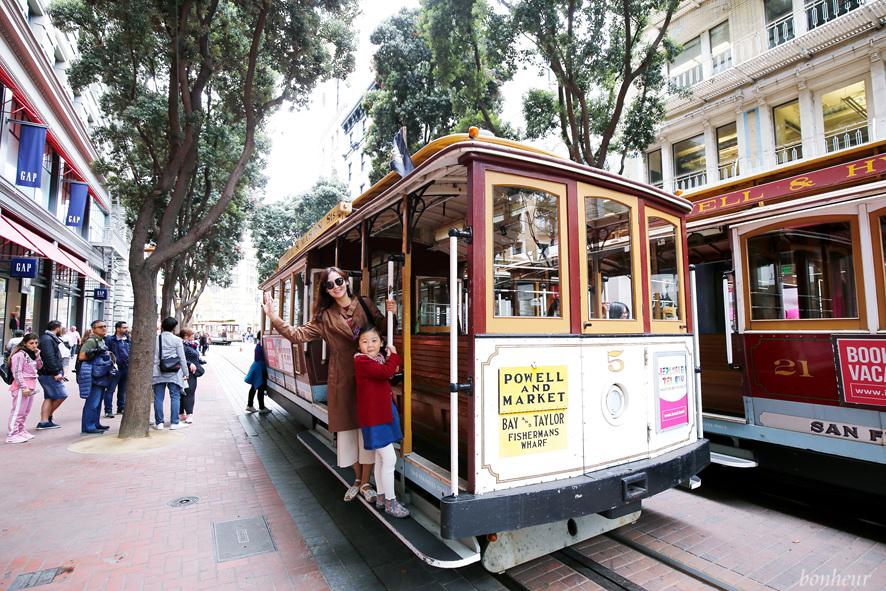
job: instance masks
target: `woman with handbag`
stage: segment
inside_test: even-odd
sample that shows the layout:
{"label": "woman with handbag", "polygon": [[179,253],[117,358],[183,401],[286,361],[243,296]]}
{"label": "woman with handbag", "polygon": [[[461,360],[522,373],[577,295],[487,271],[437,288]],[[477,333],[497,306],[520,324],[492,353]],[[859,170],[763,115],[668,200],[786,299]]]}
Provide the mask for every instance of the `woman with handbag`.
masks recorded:
{"label": "woman with handbag", "polygon": [[[344,500],[351,501],[360,493],[369,502],[374,502],[377,496],[369,481],[374,462],[375,451],[365,450],[357,414],[357,400],[354,355],[357,351],[356,337],[361,327],[367,324],[374,324],[384,331],[387,323],[385,318],[370,299],[354,295],[351,291],[347,272],[330,266],[319,277],[319,296],[315,302],[311,321],[299,327],[294,327],[283,321],[277,313],[273,299],[266,293],[262,309],[278,333],[293,343],[302,343],[320,339],[326,341],[329,352],[329,367],[327,387],[328,430],[336,434],[338,467],[353,466],[356,474],[355,482],[347,491]],[[396,303],[391,300],[386,302],[386,311],[396,312]]]}
{"label": "woman with handbag", "polygon": [[189,427],[188,423],[179,422],[180,404],[182,391],[186,389],[186,381],[189,377],[189,373],[182,339],[173,333],[179,321],[172,317],[167,317],[161,321],[161,332],[158,336],[158,345],[155,352],[152,382],[154,397],[154,428],[161,431],[164,427],[163,405],[167,386],[170,394],[170,429],[174,430]]}
{"label": "woman with handbag", "polygon": [[197,378],[201,377],[205,372],[205,370],[197,348],[198,344],[195,338],[195,333],[193,329],[185,328],[180,331],[179,336],[183,341],[184,352],[188,367],[189,374],[187,380],[187,391],[181,395],[181,403],[180,420],[188,424],[193,424],[194,405],[197,382]]}
{"label": "woman with handbag", "polygon": [[[258,412],[262,414],[270,413],[272,411],[266,407],[264,401],[266,391],[267,375],[266,361],[263,348],[261,341],[261,332],[257,333],[256,345],[254,351],[254,360],[245,377],[244,381],[251,385],[248,395],[247,405],[245,410],[249,412]],[[257,393],[259,406],[257,410],[253,405]]]}

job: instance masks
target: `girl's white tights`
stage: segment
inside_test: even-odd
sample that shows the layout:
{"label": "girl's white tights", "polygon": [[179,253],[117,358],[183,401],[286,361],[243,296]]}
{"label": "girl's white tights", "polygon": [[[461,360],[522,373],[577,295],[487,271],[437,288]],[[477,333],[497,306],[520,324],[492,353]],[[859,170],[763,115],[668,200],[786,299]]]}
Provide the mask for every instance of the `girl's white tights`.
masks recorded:
{"label": "girl's white tights", "polygon": [[378,494],[383,494],[386,500],[395,499],[394,476],[396,460],[396,453],[392,443],[386,446],[376,450],[376,454],[374,472],[375,480]]}

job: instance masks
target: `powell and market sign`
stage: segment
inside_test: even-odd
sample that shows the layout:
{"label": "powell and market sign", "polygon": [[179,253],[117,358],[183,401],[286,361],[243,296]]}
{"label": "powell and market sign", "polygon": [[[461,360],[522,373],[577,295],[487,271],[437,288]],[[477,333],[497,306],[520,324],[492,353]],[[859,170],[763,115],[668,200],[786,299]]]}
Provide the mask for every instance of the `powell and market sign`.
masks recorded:
{"label": "powell and market sign", "polygon": [[796,195],[827,187],[870,177],[875,177],[886,173],[886,155],[879,155],[787,178],[782,180],[764,184],[751,188],[693,202],[693,209],[686,219],[717,213],[721,213],[746,207],[755,203],[791,195]]}

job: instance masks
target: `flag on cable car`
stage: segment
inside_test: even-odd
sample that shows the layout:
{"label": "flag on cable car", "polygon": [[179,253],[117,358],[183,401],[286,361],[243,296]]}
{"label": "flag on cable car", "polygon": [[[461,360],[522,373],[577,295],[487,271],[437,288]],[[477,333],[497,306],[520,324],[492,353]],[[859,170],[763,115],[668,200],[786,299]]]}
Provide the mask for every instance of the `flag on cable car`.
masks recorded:
{"label": "flag on cable car", "polygon": [[66,226],[77,227],[82,227],[84,214],[88,195],[88,184],[75,181],[69,181],[70,194],[67,218],[66,219]]}
{"label": "flag on cable car", "polygon": [[20,135],[18,159],[18,166],[15,184],[20,186],[37,188],[41,186],[46,134],[47,130],[46,126],[23,121],[16,121],[20,126]]}
{"label": "flag on cable car", "polygon": [[402,177],[407,176],[415,167],[409,154],[405,138],[405,126],[393,137],[393,145],[390,164],[391,169],[396,172]]}

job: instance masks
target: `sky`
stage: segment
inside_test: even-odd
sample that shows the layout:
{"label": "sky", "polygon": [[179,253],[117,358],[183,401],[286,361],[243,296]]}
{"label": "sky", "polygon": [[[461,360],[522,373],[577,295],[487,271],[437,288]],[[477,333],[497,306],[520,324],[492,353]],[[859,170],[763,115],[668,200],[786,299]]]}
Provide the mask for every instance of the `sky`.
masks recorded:
{"label": "sky", "polygon": [[[268,158],[265,172],[268,177],[265,201],[272,202],[306,190],[316,183],[320,160],[316,139],[322,135],[330,123],[328,114],[321,115],[319,104],[291,113],[288,108],[282,109],[269,120],[266,131],[274,143]],[[340,82],[343,95],[354,98],[345,98],[346,104],[353,105],[372,80],[370,61],[375,49],[368,37],[381,21],[394,14],[402,8],[419,8],[419,0],[359,0],[361,11],[355,26],[358,30],[358,38],[355,73],[349,79],[350,83]],[[319,93],[315,93],[314,101],[319,103]]]}

